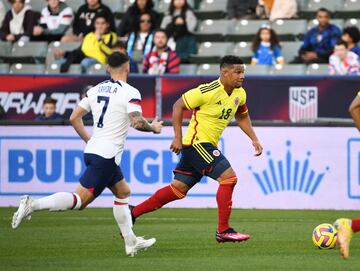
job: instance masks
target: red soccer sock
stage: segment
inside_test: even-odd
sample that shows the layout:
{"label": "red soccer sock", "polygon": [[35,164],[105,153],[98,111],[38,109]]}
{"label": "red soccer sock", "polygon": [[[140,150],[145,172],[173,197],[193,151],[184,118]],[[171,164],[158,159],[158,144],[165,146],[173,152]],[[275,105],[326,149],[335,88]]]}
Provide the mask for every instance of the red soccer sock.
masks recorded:
{"label": "red soccer sock", "polygon": [[352,219],[352,225],[351,225],[353,232],[359,232],[360,230],[360,218],[356,219]]}
{"label": "red soccer sock", "polygon": [[232,209],[232,195],[235,185],[237,181],[237,177],[235,176],[221,181],[219,187],[217,191],[216,198],[218,206],[218,227],[217,231],[222,232],[229,228],[230,228],[229,222]]}
{"label": "red soccer sock", "polygon": [[169,185],[164,187],[155,192],[156,193],[143,202],[133,208],[132,213],[135,217],[137,217],[145,213],[151,212],[160,208],[164,205],[170,202],[175,200],[184,198],[186,196],[171,184]]}

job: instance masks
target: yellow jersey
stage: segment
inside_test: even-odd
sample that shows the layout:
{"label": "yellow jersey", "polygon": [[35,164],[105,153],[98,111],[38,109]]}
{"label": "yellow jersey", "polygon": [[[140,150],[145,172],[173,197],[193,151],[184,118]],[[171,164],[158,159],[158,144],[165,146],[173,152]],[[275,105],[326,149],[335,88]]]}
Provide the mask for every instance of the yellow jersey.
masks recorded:
{"label": "yellow jersey", "polygon": [[81,50],[86,55],[84,56],[96,59],[99,63],[104,64],[106,64],[107,58],[107,56],[111,54],[112,52],[112,47],[117,41],[117,37],[116,33],[112,32],[110,32],[106,34],[101,35],[101,40],[98,40],[97,36],[95,32],[90,32],[85,36],[81,46]]}
{"label": "yellow jersey", "polygon": [[219,140],[223,131],[232,119],[238,110],[244,114],[248,112],[246,104],[246,91],[242,88],[235,88],[230,96],[225,90],[219,79],[215,80],[215,81],[205,84],[200,85],[197,87],[188,91],[182,95],[182,99],[186,107],[193,112],[188,128],[182,141],[183,145],[189,145],[207,142],[217,146]]}

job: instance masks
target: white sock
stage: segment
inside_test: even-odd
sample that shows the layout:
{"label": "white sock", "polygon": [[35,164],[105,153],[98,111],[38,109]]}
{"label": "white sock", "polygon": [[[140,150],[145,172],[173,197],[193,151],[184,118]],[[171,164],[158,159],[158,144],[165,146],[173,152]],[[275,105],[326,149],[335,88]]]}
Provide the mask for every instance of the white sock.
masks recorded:
{"label": "white sock", "polygon": [[75,193],[63,192],[59,192],[43,198],[37,199],[34,200],[33,207],[35,211],[48,209],[50,211],[62,211],[71,209],[78,210],[81,206],[81,200],[79,195]]}
{"label": "white sock", "polygon": [[121,232],[125,242],[128,245],[134,245],[136,241],[136,237],[132,229],[133,223],[132,225],[132,220],[130,211],[128,207],[128,204],[129,198],[122,199],[116,198],[114,200],[113,210],[113,214]]}

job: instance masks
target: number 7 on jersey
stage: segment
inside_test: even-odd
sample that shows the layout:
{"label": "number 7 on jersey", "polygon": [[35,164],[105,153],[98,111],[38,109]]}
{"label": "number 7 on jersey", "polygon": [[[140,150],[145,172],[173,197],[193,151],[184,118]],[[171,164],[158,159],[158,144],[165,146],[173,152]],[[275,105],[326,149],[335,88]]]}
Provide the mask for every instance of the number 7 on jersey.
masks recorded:
{"label": "number 7 on jersey", "polygon": [[97,103],[102,103],[100,102],[104,101],[104,105],[102,109],[102,112],[98,121],[97,127],[99,128],[103,128],[104,124],[103,126],[103,119],[107,109],[109,103],[109,99],[111,98],[104,96],[98,96],[97,99]]}

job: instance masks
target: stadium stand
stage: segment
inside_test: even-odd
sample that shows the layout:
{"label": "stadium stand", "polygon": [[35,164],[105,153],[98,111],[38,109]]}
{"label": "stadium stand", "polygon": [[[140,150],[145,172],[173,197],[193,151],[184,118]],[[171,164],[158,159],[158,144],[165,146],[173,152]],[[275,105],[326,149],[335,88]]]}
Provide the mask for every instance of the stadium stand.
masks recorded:
{"label": "stadium stand", "polygon": [[315,63],[308,66],[306,70],[306,74],[313,75],[328,75],[329,73],[329,69],[327,64],[319,64]]}
{"label": "stadium stand", "polygon": [[[248,20],[226,20],[226,1],[202,0],[188,0],[198,17],[199,21],[196,33],[196,37],[199,47],[198,53],[191,56],[189,64],[180,66],[183,74],[211,74],[218,69],[215,65],[214,71],[212,64],[217,64],[221,56],[230,53],[238,55],[248,64],[252,57],[251,42],[259,29],[264,24],[270,24],[267,20],[260,19]],[[288,20],[277,20],[271,23],[272,27],[279,36],[282,54],[287,65],[297,54],[305,32],[318,24],[314,18],[316,10],[321,7],[325,7],[334,13],[331,22],[341,28],[349,25],[360,27],[360,0],[298,0],[299,18]],[[54,51],[58,49],[66,51],[78,48],[81,43],[67,43],[53,42],[49,44],[36,42],[31,42],[24,44],[18,43],[0,42],[0,63],[4,63],[0,72],[12,71],[17,73],[12,64],[45,64],[45,73],[55,74],[59,71],[59,67],[55,65]],[[117,17],[116,26],[120,21],[120,17],[135,0],[103,0],[104,4],[108,5]],[[312,65],[286,69],[286,72],[296,73],[302,70],[307,74],[327,74],[327,65],[315,65],[315,69]],[[248,66],[247,73],[252,74],[284,74],[284,68],[279,70],[275,68]],[[155,9],[163,15],[168,10],[171,0],[154,0]],[[27,0],[28,4],[35,10],[39,12],[47,5],[45,0]],[[85,2],[78,0],[64,0],[75,12]],[[93,66],[89,74],[98,74],[104,72],[103,67],[98,70]],[[76,74],[77,70],[76,65],[68,72]],[[6,8],[10,8],[8,1],[2,0]],[[139,64],[140,70],[143,66]]]}
{"label": "stadium stand", "polygon": [[245,71],[246,75],[269,75],[269,73],[270,67],[267,65],[246,65],[246,69]]}
{"label": "stadium stand", "polygon": [[306,66],[302,64],[296,64],[290,65],[284,64],[286,65],[277,65],[270,68],[270,74],[275,75],[303,75],[305,72]]}
{"label": "stadium stand", "polygon": [[102,75],[106,74],[106,69],[104,65],[98,63],[96,64],[91,66],[88,71],[88,74],[93,75]]}
{"label": "stadium stand", "polygon": [[218,74],[219,72],[219,65],[217,64],[206,64],[208,63],[200,65],[199,66],[196,73],[198,75],[211,75]]}
{"label": "stadium stand", "polygon": [[19,63],[11,65],[10,70],[10,74],[44,74],[45,72],[45,65],[43,64],[26,64]]}
{"label": "stadium stand", "polygon": [[0,73],[5,74],[9,73],[9,64],[5,63],[1,63],[0,66]]}
{"label": "stadium stand", "polygon": [[[52,64],[47,66],[45,70],[45,74],[59,74],[60,72],[60,65],[54,63]],[[67,73],[65,74],[82,74],[81,66],[78,64],[72,64],[69,69]]]}

